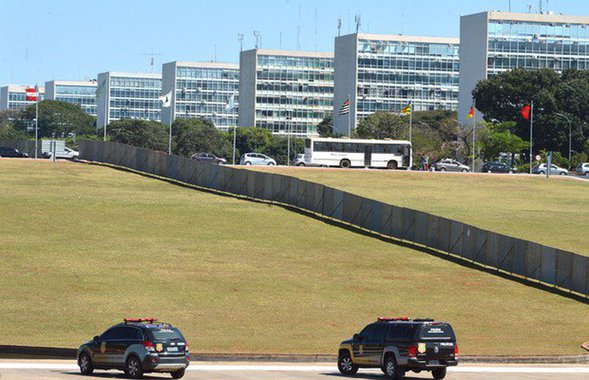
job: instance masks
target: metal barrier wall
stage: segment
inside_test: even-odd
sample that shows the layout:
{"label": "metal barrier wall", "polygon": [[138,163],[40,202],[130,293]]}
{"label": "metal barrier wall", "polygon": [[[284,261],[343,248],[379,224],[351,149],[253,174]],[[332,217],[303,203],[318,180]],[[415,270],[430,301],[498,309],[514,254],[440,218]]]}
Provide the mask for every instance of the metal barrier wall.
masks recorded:
{"label": "metal barrier wall", "polygon": [[[35,140],[26,140],[24,141],[0,141],[0,146],[10,147],[18,150],[23,153],[27,153],[30,158],[35,156]],[[42,157],[41,148],[41,140],[39,140],[38,147],[38,157]]]}
{"label": "metal barrier wall", "polygon": [[522,277],[589,297],[589,257],[584,256],[484,230],[462,223],[415,210],[399,207],[356,195],[315,183],[288,176],[196,162],[187,158],[167,155],[163,152],[151,151],[122,144],[82,140],[80,146],[80,159],[119,166],[229,194],[296,207],[332,219],[399,240],[463,258],[470,262],[499,270],[510,275]]}

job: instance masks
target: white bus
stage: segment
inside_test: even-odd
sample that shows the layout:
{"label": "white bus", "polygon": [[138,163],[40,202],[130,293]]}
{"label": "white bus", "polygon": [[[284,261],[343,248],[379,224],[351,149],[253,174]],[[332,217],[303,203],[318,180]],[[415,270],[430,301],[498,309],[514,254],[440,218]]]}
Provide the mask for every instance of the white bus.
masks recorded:
{"label": "white bus", "polygon": [[410,141],[398,140],[371,140],[339,138],[308,138],[305,143],[305,165],[310,166],[327,166],[347,168],[354,167],[366,167],[396,169],[410,169],[412,165],[412,149]]}

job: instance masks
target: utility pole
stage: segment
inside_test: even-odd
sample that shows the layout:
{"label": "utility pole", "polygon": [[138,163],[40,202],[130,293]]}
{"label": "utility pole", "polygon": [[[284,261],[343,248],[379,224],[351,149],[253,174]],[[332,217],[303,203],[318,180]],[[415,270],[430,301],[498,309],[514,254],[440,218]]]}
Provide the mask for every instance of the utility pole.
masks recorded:
{"label": "utility pole", "polygon": [[337,21],[338,37],[341,36],[342,21],[341,17],[338,17]]}
{"label": "utility pole", "polygon": [[359,32],[361,25],[361,16],[362,15],[359,14],[355,15],[355,21],[356,29],[356,33],[360,33]]}
{"label": "utility pole", "polygon": [[242,33],[238,33],[238,40],[240,44],[240,52],[243,51],[243,43],[244,35]]}

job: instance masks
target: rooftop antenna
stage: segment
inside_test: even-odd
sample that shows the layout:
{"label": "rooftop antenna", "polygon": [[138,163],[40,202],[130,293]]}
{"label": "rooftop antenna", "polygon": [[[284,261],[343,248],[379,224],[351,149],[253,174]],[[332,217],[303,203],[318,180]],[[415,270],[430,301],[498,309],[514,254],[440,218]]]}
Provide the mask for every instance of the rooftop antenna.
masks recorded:
{"label": "rooftop antenna", "polygon": [[213,62],[216,62],[217,60],[217,46],[215,43],[214,48]]}
{"label": "rooftop antenna", "polygon": [[512,3],[511,0],[509,0],[509,8],[508,9],[511,14],[512,9],[512,5],[511,7]]}
{"label": "rooftop antenna", "polygon": [[142,54],[142,55],[151,57],[150,58],[149,67],[149,71],[150,73],[154,73],[155,71],[155,57],[158,56],[163,56],[163,54],[150,52],[152,53],[146,53]]}
{"label": "rooftop antenna", "polygon": [[260,31],[254,31],[253,33],[256,39],[256,43],[255,48],[257,49],[261,49],[262,36],[261,35]]}
{"label": "rooftop antenna", "polygon": [[317,36],[318,32],[317,28],[318,18],[318,10],[316,5],[315,10],[314,19],[315,23],[314,30],[314,51],[317,51]]}
{"label": "rooftop antenna", "polygon": [[361,16],[362,15],[359,14],[355,15],[355,21],[356,29],[356,33],[359,33],[360,28],[361,24]]}
{"label": "rooftop antenna", "polygon": [[297,33],[297,50],[300,50],[300,46],[301,28],[301,6],[299,2],[298,10],[298,14]]}
{"label": "rooftop antenna", "polygon": [[337,21],[338,37],[341,36],[342,21],[341,17],[338,17]]}
{"label": "rooftop antenna", "polygon": [[528,9],[528,13],[531,13],[532,11],[532,4],[526,4],[526,5]]}
{"label": "rooftop antenna", "polygon": [[238,41],[240,45],[240,52],[243,51],[243,46],[244,34],[240,33],[239,32],[237,36],[238,40]]}

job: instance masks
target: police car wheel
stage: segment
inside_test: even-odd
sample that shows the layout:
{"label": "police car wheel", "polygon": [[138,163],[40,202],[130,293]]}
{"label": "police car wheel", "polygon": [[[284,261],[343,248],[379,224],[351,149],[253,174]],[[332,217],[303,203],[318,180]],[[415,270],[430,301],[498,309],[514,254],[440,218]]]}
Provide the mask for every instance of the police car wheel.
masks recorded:
{"label": "police car wheel", "polygon": [[401,371],[393,355],[389,355],[385,360],[385,376],[390,379],[397,380],[401,378],[403,376]]}
{"label": "police car wheel", "polygon": [[185,369],[179,369],[179,370],[172,372],[171,373],[172,378],[175,379],[179,379],[183,377],[185,373]]}
{"label": "police car wheel", "polygon": [[356,374],[358,370],[358,366],[354,364],[351,357],[349,353],[346,352],[339,355],[338,360],[338,368],[340,372],[344,375],[352,375]]}
{"label": "police car wheel", "polygon": [[437,368],[439,369],[434,369],[432,372],[433,378],[436,380],[441,380],[445,378],[446,374],[446,368]]}
{"label": "police car wheel", "polygon": [[79,368],[80,366],[80,371],[82,375],[90,375],[92,374],[94,369],[93,366],[92,361],[90,357],[87,353],[82,353],[79,357],[78,362]]}
{"label": "police car wheel", "polygon": [[137,358],[133,356],[128,359],[127,360],[125,370],[126,375],[130,378],[135,379],[139,379],[143,377],[143,370],[141,364]]}

